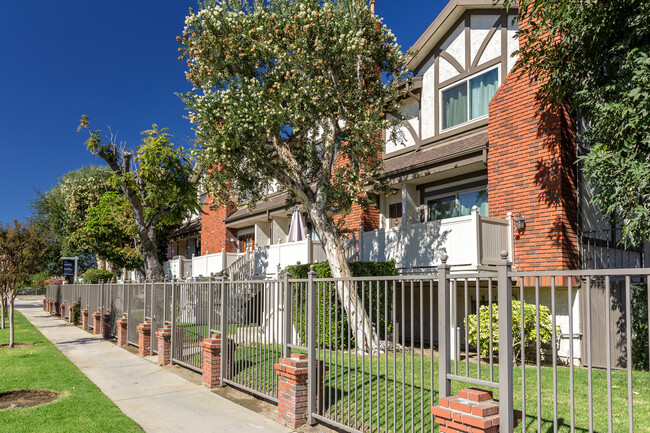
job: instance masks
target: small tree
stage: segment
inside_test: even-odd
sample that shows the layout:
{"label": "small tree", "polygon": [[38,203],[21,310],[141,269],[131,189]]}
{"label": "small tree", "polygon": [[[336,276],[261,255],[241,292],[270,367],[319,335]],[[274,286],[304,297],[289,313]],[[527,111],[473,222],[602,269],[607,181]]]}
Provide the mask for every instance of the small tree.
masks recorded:
{"label": "small tree", "polygon": [[197,184],[191,179],[193,172],[188,153],[183,147],[177,147],[169,141],[170,136],[166,128],[160,129],[154,124],[151,130],[142,131],[144,138],[142,143],[135,152],[120,149],[114,141],[114,136],[102,138],[100,130],[90,130],[88,115],[83,115],[78,130],[87,129],[90,135],[86,142],[88,150],[105,161],[113,172],[110,182],[120,188],[131,206],[146,279],[159,281],[164,278],[163,268],[158,256],[158,231],[161,226],[168,226],[180,225],[185,218],[194,212],[200,212]]}
{"label": "small tree", "polygon": [[[333,277],[352,277],[334,215],[346,215],[354,202],[366,206],[371,196],[368,192],[386,186],[377,180],[382,166],[382,148],[381,131],[396,125],[399,114],[400,81],[405,78],[403,57],[393,35],[374,14],[364,0],[327,1],[315,0],[254,0],[247,2],[224,0],[202,2],[200,12],[190,11],[182,37],[177,38],[189,68],[187,76],[197,91],[182,95],[201,146],[197,149],[198,164],[207,170],[206,182],[213,195],[221,202],[246,201],[250,207],[264,197],[269,186],[277,182],[290,193],[290,203],[296,201],[304,206],[323,245]],[[357,305],[356,292],[346,283],[336,285],[339,298],[346,307],[357,345],[372,346],[373,336],[367,315]]]}
{"label": "small tree", "polygon": [[5,285],[5,294],[9,303],[9,316],[10,332],[9,347],[13,348],[15,343],[14,310],[14,302],[18,290],[29,282],[30,275],[39,270],[44,252],[47,247],[46,239],[35,229],[31,226],[14,220],[13,225],[8,224],[4,226],[0,225],[0,279]]}

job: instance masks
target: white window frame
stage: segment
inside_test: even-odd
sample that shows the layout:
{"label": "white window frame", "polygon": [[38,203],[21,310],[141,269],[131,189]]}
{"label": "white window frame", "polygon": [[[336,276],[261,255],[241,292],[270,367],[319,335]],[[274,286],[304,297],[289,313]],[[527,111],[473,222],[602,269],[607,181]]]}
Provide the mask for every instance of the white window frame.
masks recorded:
{"label": "white window frame", "polygon": [[[469,124],[489,117],[489,113],[482,116],[470,119],[471,103],[471,96],[469,86],[469,81],[472,79],[496,69],[498,77],[497,84],[498,82],[497,89],[502,85],[502,79],[501,62],[498,65],[482,70],[474,74],[452,83],[438,90],[439,116],[438,120],[441,132],[447,132]],[[458,86],[464,83],[467,90],[467,115],[468,121],[443,129],[443,117],[444,113],[443,98],[443,93],[446,91]]]}

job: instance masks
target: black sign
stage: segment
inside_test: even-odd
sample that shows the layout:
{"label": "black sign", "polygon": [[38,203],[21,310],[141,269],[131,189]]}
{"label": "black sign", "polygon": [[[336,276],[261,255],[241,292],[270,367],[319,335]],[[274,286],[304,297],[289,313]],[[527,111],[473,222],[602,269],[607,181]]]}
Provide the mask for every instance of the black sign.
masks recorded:
{"label": "black sign", "polygon": [[62,260],[62,275],[65,276],[74,276],[75,274],[75,261],[73,260]]}

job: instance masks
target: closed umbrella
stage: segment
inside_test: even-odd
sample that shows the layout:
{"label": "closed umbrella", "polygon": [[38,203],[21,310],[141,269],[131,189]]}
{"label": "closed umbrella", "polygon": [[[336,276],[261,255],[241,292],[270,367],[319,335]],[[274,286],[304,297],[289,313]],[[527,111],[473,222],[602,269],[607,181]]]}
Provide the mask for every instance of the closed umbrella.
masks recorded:
{"label": "closed umbrella", "polygon": [[301,241],[305,239],[304,230],[304,223],[300,212],[298,206],[296,206],[293,213],[288,236],[288,242],[294,242]]}

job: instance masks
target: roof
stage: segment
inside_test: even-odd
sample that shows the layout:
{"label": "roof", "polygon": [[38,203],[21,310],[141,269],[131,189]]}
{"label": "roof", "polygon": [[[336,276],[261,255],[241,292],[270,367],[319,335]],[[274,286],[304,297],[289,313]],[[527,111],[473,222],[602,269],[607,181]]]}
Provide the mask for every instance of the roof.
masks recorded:
{"label": "roof", "polygon": [[501,8],[501,6],[493,6],[493,0],[451,0],[414,44],[411,49],[416,51],[416,54],[409,59],[406,64],[407,69],[415,72],[427,58],[429,53],[433,50],[462,15],[466,11],[472,9],[488,9]]}
{"label": "roof", "polygon": [[225,218],[225,223],[233,222],[251,216],[282,209],[284,208],[288,193],[284,192],[271,197],[266,201],[262,201],[258,202],[254,209],[250,210],[246,207],[239,208]]}
{"label": "roof", "polygon": [[481,151],[487,147],[488,139],[488,133],[486,129],[480,132],[472,135],[463,135],[462,137],[445,140],[439,143],[391,158],[385,159],[383,171],[382,175],[387,177],[401,172],[408,171],[420,168],[447,160],[467,155]]}
{"label": "roof", "polygon": [[197,218],[193,220],[186,223],[182,226],[174,231],[170,234],[170,238],[177,238],[189,235],[200,233],[202,226],[202,222],[201,218]]}

